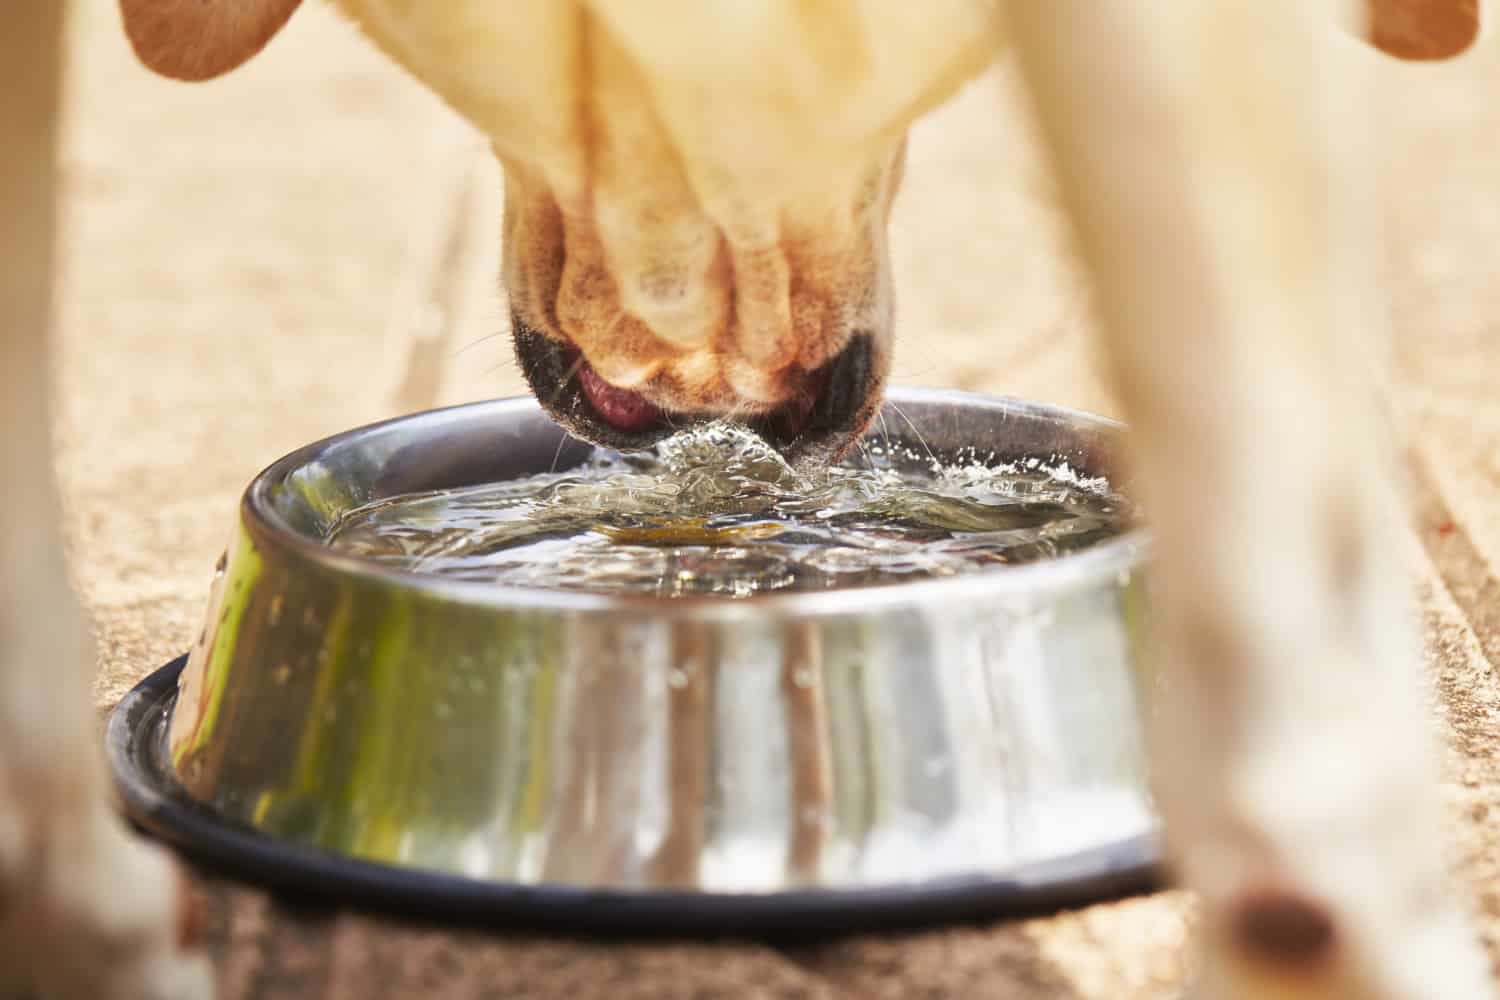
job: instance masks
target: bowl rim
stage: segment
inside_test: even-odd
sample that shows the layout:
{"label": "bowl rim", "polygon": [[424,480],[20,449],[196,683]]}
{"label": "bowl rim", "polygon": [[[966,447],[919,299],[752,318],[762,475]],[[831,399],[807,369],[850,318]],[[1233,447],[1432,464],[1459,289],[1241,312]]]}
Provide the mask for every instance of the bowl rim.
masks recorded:
{"label": "bowl rim", "polygon": [[[997,566],[955,576],[818,591],[772,592],[742,598],[696,595],[670,597],[644,594],[606,594],[466,580],[400,569],[334,549],[294,528],[277,510],[272,500],[276,489],[290,474],[322,457],[328,451],[399,425],[421,422],[436,428],[486,412],[499,419],[519,412],[538,413],[541,408],[532,396],[515,396],[455,405],[403,415],[345,430],[299,447],[262,469],[245,488],[238,508],[242,524],[259,546],[270,543],[332,574],[458,604],[497,610],[614,613],[661,619],[714,622],[754,620],[770,617],[806,619],[942,604],[973,606],[999,597],[1014,600],[1081,589],[1138,569],[1150,551],[1152,537],[1142,526],[1084,550],[1030,563]],[[1001,409],[1060,420],[1074,427],[1122,433],[1128,428],[1119,421],[1077,409],[1007,396],[918,387],[891,387],[885,398],[894,403]]]}

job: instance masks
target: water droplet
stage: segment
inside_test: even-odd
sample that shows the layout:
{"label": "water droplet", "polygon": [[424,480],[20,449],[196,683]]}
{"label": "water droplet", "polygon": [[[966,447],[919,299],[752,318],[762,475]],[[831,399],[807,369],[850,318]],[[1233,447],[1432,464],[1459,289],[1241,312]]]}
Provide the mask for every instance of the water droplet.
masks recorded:
{"label": "water droplet", "polygon": [[283,595],[277,594],[271,600],[269,605],[267,618],[270,625],[275,626],[279,623],[283,610]]}
{"label": "water droplet", "polygon": [[680,669],[672,669],[669,674],[668,679],[670,686],[675,689],[682,689],[687,687],[691,679],[690,675],[686,670]]}
{"label": "water droplet", "polygon": [[799,667],[793,671],[792,681],[798,688],[809,688],[813,686],[816,680],[814,671],[808,667]]}
{"label": "water droplet", "polygon": [[441,719],[447,719],[452,717],[454,711],[452,705],[445,701],[440,701],[435,704],[435,714]]}
{"label": "water droplet", "polygon": [[284,663],[276,667],[272,674],[272,678],[274,683],[279,686],[285,686],[291,675],[291,667]]}

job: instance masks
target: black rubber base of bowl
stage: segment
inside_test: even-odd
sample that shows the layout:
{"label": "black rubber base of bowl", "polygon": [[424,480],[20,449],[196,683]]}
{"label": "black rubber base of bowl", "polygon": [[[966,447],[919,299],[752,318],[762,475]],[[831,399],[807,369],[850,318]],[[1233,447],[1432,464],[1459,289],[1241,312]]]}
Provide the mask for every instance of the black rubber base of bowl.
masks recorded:
{"label": "black rubber base of bowl", "polygon": [[309,902],[354,906],[444,922],[478,923],[520,930],[615,936],[670,935],[693,937],[751,936],[765,939],[818,937],[1032,914],[1146,891],[1158,886],[1159,847],[1154,837],[1135,837],[1042,864],[1021,867],[1001,875],[960,878],[884,888],[798,890],[766,894],[732,894],[677,891],[595,890],[556,884],[528,885],[493,882],[363,861],[279,840],[222,818],[185,798],[162,768],[158,740],[175,701],[178,676],[187,661],[183,656],[150,675],[121,700],[107,723],[107,756],[128,815],[139,827],[169,843],[203,867]]}

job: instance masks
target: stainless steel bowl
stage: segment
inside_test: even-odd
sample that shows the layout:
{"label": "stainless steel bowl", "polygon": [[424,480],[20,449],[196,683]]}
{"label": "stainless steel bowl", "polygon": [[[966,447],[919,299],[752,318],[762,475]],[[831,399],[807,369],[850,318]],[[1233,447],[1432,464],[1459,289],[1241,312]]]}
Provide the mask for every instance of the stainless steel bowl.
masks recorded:
{"label": "stainless steel bowl", "polygon": [[[243,498],[234,540],[213,581],[206,626],[174,685],[170,669],[138,689],[113,717],[109,747],[130,811],[144,824],[188,847],[261,873],[453,901],[586,901],[596,917],[649,897],[687,902],[696,914],[776,917],[778,904],[822,900],[835,913],[910,904],[926,891],[996,904],[1070,886],[1087,894],[1141,875],[1156,858],[1142,735],[1142,680],[1136,644],[1144,538],[1132,534],[1065,557],[960,577],[871,588],[730,600],[599,596],[502,587],[398,572],[324,547],[320,540],[339,513],[385,495],[510,478],[583,461],[590,447],[565,437],[529,399],[514,399],[430,412],[351,431],[296,451],[257,476]],[[1035,457],[1089,474],[1106,472],[1121,429],[1100,418],[1030,403],[947,392],[896,390],[884,421],[893,451],[1005,461]]]}

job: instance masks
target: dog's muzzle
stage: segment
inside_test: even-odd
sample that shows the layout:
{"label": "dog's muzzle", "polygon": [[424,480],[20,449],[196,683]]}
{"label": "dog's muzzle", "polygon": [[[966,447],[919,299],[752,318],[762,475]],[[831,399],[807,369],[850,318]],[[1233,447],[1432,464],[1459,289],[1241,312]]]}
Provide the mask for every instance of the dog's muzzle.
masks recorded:
{"label": "dog's muzzle", "polygon": [[[537,400],[552,417],[576,437],[617,450],[642,450],[678,431],[718,418],[720,414],[667,411],[653,403],[645,392],[611,386],[599,376],[577,350],[539,332],[519,317],[513,316],[514,345],[520,369]],[[874,418],[883,394],[885,376],[872,335],[860,333],[836,356],[807,377],[805,392],[769,411],[741,421],[796,464],[829,461],[843,457]]]}

